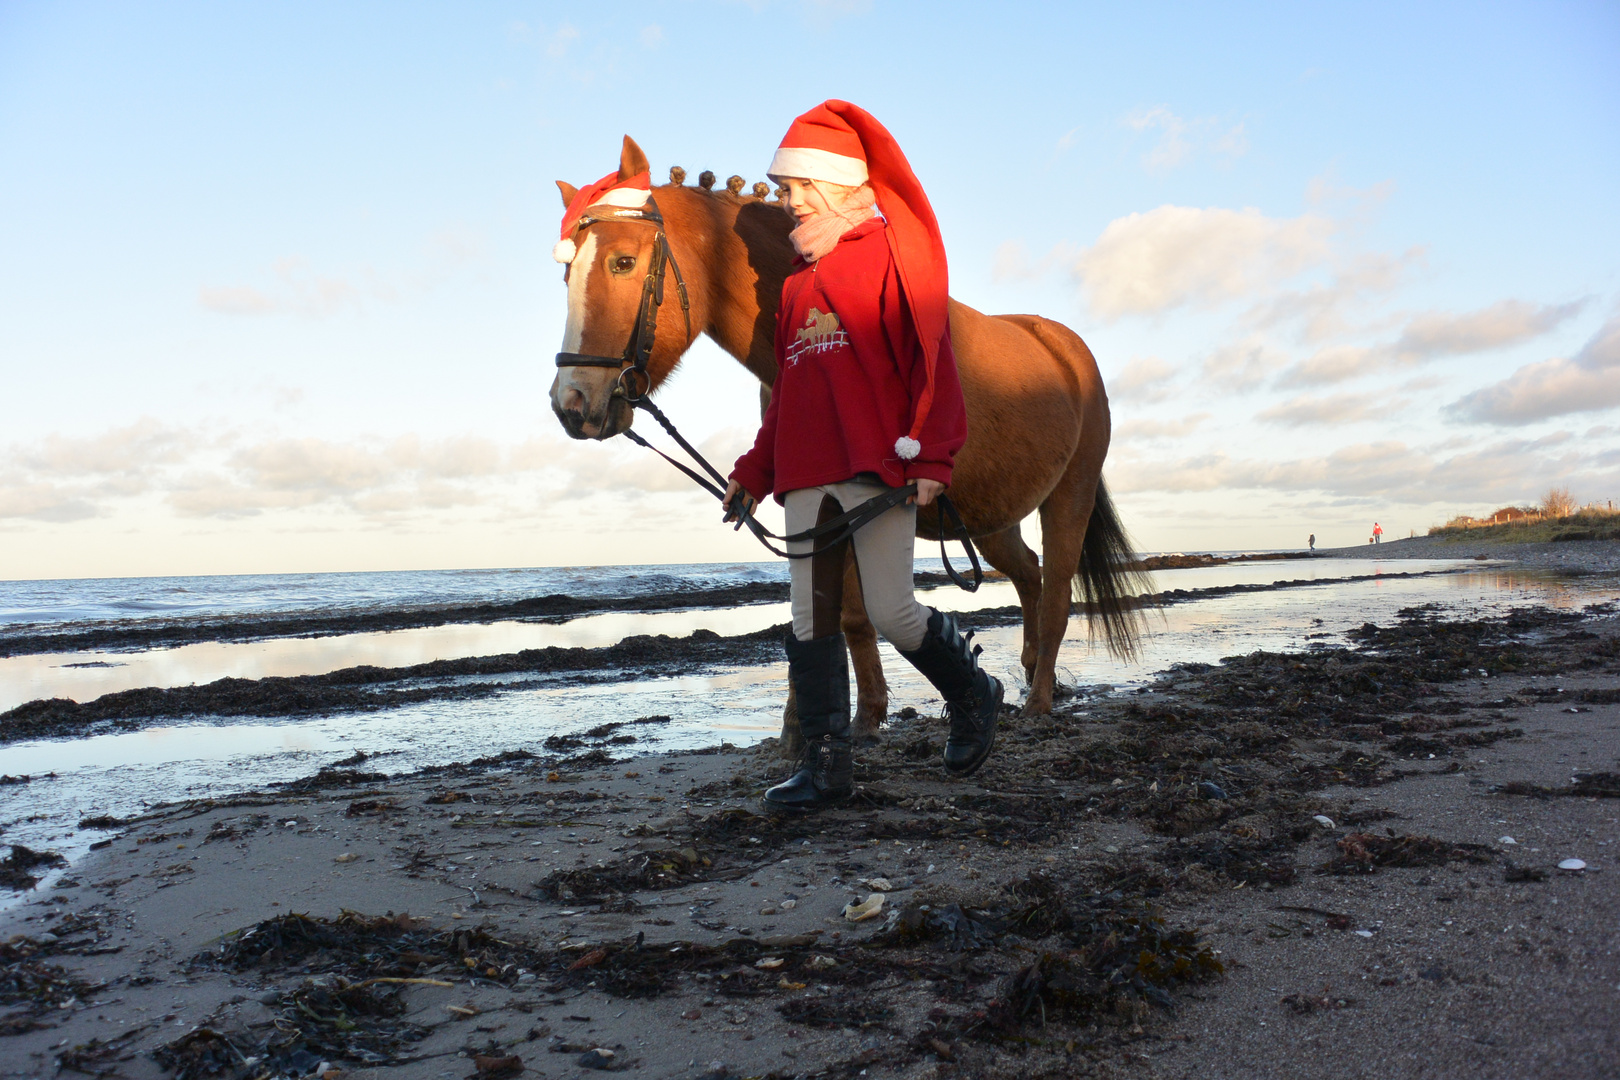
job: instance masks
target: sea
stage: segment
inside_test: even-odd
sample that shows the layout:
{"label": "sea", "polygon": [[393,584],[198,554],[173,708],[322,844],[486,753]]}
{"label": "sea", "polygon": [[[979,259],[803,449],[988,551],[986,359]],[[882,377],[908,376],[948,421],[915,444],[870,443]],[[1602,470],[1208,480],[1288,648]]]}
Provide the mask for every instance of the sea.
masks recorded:
{"label": "sea", "polygon": [[[399,773],[521,749],[538,752],[545,738],[654,715],[668,722],[640,725],[626,755],[756,742],[779,731],[786,665],[777,661],[650,678],[524,678],[513,689],[488,697],[423,702],[374,712],[290,717],[199,717],[83,736],[26,740],[0,745],[0,776],[29,781],[0,784],[0,842],[48,847],[74,859],[105,833],[77,823],[98,814],[124,818],[176,800],[221,796],[293,780],[363,750],[368,770]],[[1127,663],[1088,642],[1083,618],[1073,618],[1060,655],[1059,683],[1082,695],[1139,692],[1177,664],[1212,663],[1253,652],[1339,647],[1348,631],[1422,606],[1452,617],[1483,617],[1530,604],[1573,609],[1620,599],[1612,578],[1571,578],[1471,560],[1321,558],[1231,563],[1155,573],[1156,586],[1188,598],[1153,612],[1141,656]],[[345,614],[509,602],[558,593],[582,599],[664,597],[788,579],[785,563],[745,563],[26,581],[0,582],[0,634],[305,614]],[[120,690],[202,684],[218,679],[323,673],[364,663],[387,667],[557,645],[597,647],[639,634],[747,633],[789,621],[785,602],[590,614],[557,622],[513,619],[381,632],[194,643],[150,649],[93,650],[0,658],[0,713],[32,700],[57,697],[83,702]],[[1008,684],[1010,698],[1022,696],[1021,628],[1007,625],[978,632],[985,666]],[[882,646],[893,711],[909,705],[926,714],[941,707],[934,692],[886,645]],[[989,581],[974,595],[947,586],[919,592],[924,604],[967,612],[1018,603],[1010,582]],[[919,560],[918,570],[938,570],[938,560]]]}

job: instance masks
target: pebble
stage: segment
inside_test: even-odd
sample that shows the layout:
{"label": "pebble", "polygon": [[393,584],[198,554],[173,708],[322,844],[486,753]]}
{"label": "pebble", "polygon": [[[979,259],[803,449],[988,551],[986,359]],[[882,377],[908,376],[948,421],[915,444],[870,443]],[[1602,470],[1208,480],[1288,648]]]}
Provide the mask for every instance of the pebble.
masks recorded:
{"label": "pebble", "polygon": [[1373,932],[1369,930],[1356,930],[1353,934],[1366,938],[1370,938],[1374,936]]}
{"label": "pebble", "polygon": [[1517,841],[1513,837],[1506,835],[1499,838],[1498,843],[1504,845],[1517,845]]}
{"label": "pebble", "polygon": [[1209,799],[1222,800],[1227,799],[1228,795],[1221,787],[1214,783],[1206,780],[1199,783],[1198,788],[1199,792]]}
{"label": "pebble", "polygon": [[858,904],[852,902],[843,909],[843,917],[848,921],[854,922],[863,921],[876,917],[882,910],[885,900],[885,894],[880,892],[873,892],[865,901]]}
{"label": "pebble", "polygon": [[615,1055],[613,1050],[597,1047],[579,1056],[578,1063],[581,1067],[598,1070],[606,1070],[611,1068]]}
{"label": "pebble", "polygon": [[1337,827],[1335,823],[1329,816],[1319,814],[1313,816],[1313,820],[1324,828],[1331,830]]}
{"label": "pebble", "polygon": [[1576,858],[1570,858],[1561,861],[1558,865],[1559,870],[1574,872],[1584,871],[1587,865],[1583,860]]}
{"label": "pebble", "polygon": [[778,906],[783,910],[791,910],[795,908],[797,901],[792,899],[781,901]]}

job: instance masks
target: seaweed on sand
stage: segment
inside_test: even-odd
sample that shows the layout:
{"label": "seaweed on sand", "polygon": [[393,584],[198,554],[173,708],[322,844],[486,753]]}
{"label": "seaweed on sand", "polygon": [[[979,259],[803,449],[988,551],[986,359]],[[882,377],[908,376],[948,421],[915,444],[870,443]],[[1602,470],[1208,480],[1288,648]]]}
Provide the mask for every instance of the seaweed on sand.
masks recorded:
{"label": "seaweed on sand", "polygon": [[675,849],[634,852],[605,866],[555,871],[535,884],[536,891],[548,898],[562,902],[615,902],[638,890],[661,890],[675,888],[707,877],[706,870],[714,865],[713,859],[700,853],[694,846]]}
{"label": "seaweed on sand", "polygon": [[1158,910],[1146,903],[1120,903],[1116,897],[1090,897],[1080,902],[1074,926],[1065,935],[1071,948],[1046,952],[1004,981],[1000,993],[987,1012],[987,1026],[1003,1032],[1037,1016],[1044,1022],[1053,1015],[1068,1016],[1113,1013],[1134,1018],[1147,1003],[1171,1010],[1175,1002],[1169,991],[1177,986],[1211,980],[1224,973],[1224,964],[1190,930],[1169,928]]}
{"label": "seaweed on sand", "polygon": [[1609,772],[1576,774],[1569,785],[1558,787],[1548,787],[1520,781],[1513,781],[1496,786],[1495,793],[1540,798],[1561,797],[1620,798],[1620,774]]}
{"label": "seaweed on sand", "polygon": [[280,1010],[269,1036],[258,1038],[247,1032],[224,1032],[208,1027],[197,1028],[153,1051],[153,1058],[179,1080],[256,1080],[277,1076],[309,1075],[323,1061],[339,1060],[370,1066],[403,1064],[400,1053],[405,1044],[426,1038],[430,1029],[399,1019],[406,1010],[400,986],[337,979],[330,982],[309,981],[279,999]]}
{"label": "seaweed on sand", "polygon": [[31,889],[37,884],[38,877],[29,871],[42,867],[52,868],[66,865],[67,859],[54,851],[36,851],[20,844],[11,844],[11,854],[0,862],[0,886],[19,891]]}
{"label": "seaweed on sand", "polygon": [[504,941],[479,928],[438,931],[407,915],[371,917],[345,910],[335,921],[297,913],[279,916],[229,936],[217,949],[199,954],[190,961],[193,967],[215,967],[232,970],[299,968],[307,972],[336,972],[350,978],[407,978],[447,969],[511,986],[523,973],[543,966],[548,957],[526,944]]}
{"label": "seaweed on sand", "polygon": [[45,1019],[99,989],[101,984],[88,984],[60,967],[42,962],[40,946],[28,938],[19,936],[0,944],[0,1007],[9,1010],[0,1020],[0,1036],[18,1035],[31,1030],[52,1027]]}
{"label": "seaweed on sand", "polygon": [[1373,871],[1383,867],[1419,867],[1443,865],[1449,862],[1485,863],[1493,860],[1494,852],[1482,845],[1453,843],[1426,836],[1397,836],[1391,829],[1386,836],[1360,832],[1350,833],[1338,842],[1340,854],[1318,869],[1320,873],[1344,874]]}

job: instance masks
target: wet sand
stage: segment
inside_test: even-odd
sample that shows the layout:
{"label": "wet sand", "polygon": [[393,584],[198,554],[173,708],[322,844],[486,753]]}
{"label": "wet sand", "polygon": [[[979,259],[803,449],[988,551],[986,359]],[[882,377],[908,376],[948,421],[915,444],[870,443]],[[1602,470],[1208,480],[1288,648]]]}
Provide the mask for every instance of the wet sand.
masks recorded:
{"label": "wet sand", "polygon": [[[543,752],[389,777],[380,759],[354,759],[284,788],[161,809],[130,823],[98,822],[109,842],[65,873],[48,870],[28,902],[0,916],[0,1075],[310,1075],[321,1065],[375,1077],[594,1076],[600,1065],[641,1076],[1070,1077],[1603,1077],[1620,1062],[1620,692],[1620,617],[1532,609],[1484,621],[1437,620],[1430,611],[1357,634],[1349,646],[1174,669],[1144,694],[1069,697],[1049,720],[1007,719],[994,760],[970,781],[948,781],[937,764],[942,724],[904,709],[859,759],[856,796],[844,807],[802,820],[763,817],[756,796],[783,773],[773,745],[613,760],[617,727]],[[877,917],[852,923],[840,913],[880,893]]]}

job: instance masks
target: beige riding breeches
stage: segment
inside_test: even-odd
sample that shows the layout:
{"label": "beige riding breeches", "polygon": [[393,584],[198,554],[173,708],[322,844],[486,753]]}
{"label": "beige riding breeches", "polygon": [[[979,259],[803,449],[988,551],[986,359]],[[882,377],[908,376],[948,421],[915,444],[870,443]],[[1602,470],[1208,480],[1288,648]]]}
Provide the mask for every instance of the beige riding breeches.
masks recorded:
{"label": "beige riding breeches", "polygon": [[[897,649],[910,652],[922,644],[930,611],[915,599],[913,585],[913,554],[917,511],[915,505],[902,505],[890,509],[857,531],[852,538],[860,587],[868,618],[878,632]],[[844,540],[811,558],[790,560],[792,627],[796,639],[806,641],[840,632],[849,540]],[[881,483],[853,480],[787,492],[785,499],[785,532],[790,535],[808,529],[889,490]],[[812,551],[811,541],[787,545],[790,552]]]}

